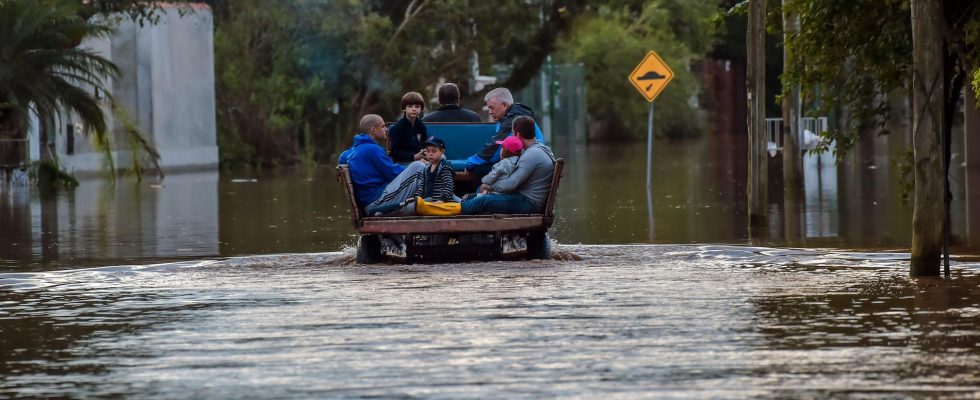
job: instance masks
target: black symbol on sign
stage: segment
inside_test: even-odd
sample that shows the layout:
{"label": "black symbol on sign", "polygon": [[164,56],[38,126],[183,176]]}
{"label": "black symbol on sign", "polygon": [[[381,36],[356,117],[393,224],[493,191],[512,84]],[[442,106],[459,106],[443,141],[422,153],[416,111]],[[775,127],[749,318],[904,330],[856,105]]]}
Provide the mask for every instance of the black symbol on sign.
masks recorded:
{"label": "black symbol on sign", "polygon": [[656,80],[663,79],[666,77],[654,71],[650,71],[637,78],[637,80]]}

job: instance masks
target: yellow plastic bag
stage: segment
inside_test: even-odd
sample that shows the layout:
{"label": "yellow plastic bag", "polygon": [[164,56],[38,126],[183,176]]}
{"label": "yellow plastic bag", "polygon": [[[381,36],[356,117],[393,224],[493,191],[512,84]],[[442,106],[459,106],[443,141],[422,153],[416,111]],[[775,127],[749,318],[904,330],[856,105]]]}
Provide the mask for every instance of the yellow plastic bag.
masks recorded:
{"label": "yellow plastic bag", "polygon": [[420,197],[416,197],[416,214],[426,216],[446,216],[459,215],[461,210],[461,203],[455,202],[446,202],[438,203],[426,202]]}

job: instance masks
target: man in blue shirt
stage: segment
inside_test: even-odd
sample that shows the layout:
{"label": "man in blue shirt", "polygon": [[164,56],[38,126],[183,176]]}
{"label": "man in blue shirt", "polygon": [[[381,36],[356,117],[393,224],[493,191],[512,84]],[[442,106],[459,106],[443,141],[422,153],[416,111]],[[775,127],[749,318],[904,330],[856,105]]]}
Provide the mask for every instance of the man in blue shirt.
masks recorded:
{"label": "man in blue shirt", "polygon": [[406,199],[412,197],[424,180],[425,162],[415,161],[406,167],[395,164],[387,154],[381,144],[386,140],[388,129],[382,118],[375,114],[368,114],[361,118],[359,126],[361,133],[354,136],[353,145],[339,156],[338,164],[348,164],[357,203],[364,208],[367,215],[395,213],[400,215],[413,213],[414,207],[401,207]]}

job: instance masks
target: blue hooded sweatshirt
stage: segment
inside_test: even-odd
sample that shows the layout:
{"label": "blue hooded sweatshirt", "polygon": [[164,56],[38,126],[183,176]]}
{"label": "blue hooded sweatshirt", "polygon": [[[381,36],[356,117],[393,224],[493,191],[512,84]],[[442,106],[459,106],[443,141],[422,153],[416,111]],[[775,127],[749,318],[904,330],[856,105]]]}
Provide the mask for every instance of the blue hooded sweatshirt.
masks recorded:
{"label": "blue hooded sweatshirt", "polygon": [[378,198],[384,190],[385,186],[401,173],[406,167],[395,164],[389,157],[383,147],[379,145],[368,135],[363,133],[354,136],[352,146],[341,154],[338,161],[339,164],[348,164],[356,199],[359,205],[366,206]]}

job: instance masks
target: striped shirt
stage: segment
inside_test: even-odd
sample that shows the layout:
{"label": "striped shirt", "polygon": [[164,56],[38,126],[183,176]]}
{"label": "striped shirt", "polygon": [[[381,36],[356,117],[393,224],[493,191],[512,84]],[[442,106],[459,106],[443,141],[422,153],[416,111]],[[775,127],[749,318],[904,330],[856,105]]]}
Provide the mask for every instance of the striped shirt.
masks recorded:
{"label": "striped shirt", "polygon": [[440,200],[450,202],[454,200],[454,171],[449,163],[443,158],[436,167],[435,171],[432,171],[431,167],[426,167],[424,175],[424,181],[417,191],[415,196],[420,196],[427,200],[434,201]]}

